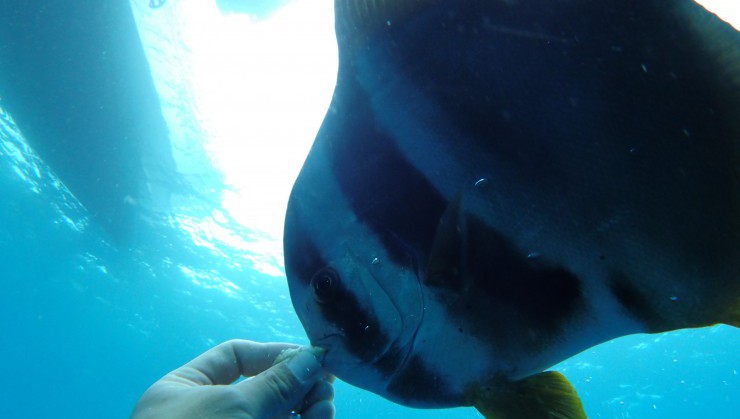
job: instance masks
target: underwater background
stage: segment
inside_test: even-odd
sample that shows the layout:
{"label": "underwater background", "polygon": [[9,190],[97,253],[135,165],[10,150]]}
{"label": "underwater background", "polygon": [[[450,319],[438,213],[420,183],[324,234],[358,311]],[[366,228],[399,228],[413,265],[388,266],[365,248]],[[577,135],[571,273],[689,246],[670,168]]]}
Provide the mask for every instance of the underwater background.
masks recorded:
{"label": "underwater background", "polygon": [[[292,307],[282,265],[281,227],[286,197],[330,99],[336,51],[313,47],[331,37],[331,19],[320,24],[306,17],[309,10],[331,11],[331,0],[253,1],[111,1],[132,11],[139,33],[171,148],[160,158],[151,148],[137,147],[123,152],[117,147],[100,147],[78,135],[76,142],[24,136],[34,128],[21,129],[21,116],[40,113],[36,104],[14,102],[9,85],[10,62],[0,62],[0,341],[0,418],[127,418],[141,394],[158,378],[220,342],[234,338],[309,343]],[[627,336],[590,349],[554,367],[568,376],[579,392],[590,418],[737,418],[740,411],[740,330],[723,326],[654,335]],[[458,419],[482,417],[472,409],[426,410],[408,409],[338,381],[336,387],[337,418],[405,417]],[[82,30],[59,30],[60,45],[82,45],[96,36],[92,18],[52,0],[41,17],[55,21],[79,20]],[[0,51],[28,41],[24,24],[51,31],[54,27],[4,14]],[[138,170],[119,172],[141,189],[124,195],[105,182],[115,163]],[[37,82],[63,74],[61,68],[41,63],[33,69]],[[269,25],[297,30],[277,44],[266,43]],[[67,79],[67,97],[75,98],[76,87],[89,81],[105,88],[106,80]],[[36,117],[52,126],[61,115],[56,105]],[[0,10],[22,10],[22,2],[2,1]],[[38,103],[55,100],[53,90],[37,96]],[[81,121],[92,123],[105,115],[89,113]],[[255,97],[257,107],[239,102],[241,97]],[[246,36],[232,31],[245,25],[253,29]],[[281,69],[272,82],[259,78]],[[81,9],[96,2],[74,1]],[[205,22],[218,22],[219,33]],[[172,172],[177,182],[160,175]],[[208,82],[221,86],[206,91]]]}

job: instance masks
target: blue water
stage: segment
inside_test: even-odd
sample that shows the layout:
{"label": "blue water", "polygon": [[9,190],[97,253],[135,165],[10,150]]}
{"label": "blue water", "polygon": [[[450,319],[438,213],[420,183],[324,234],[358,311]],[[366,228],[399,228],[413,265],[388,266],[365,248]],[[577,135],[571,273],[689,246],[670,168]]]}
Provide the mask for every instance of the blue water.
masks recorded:
{"label": "blue water", "polygon": [[[106,231],[75,197],[30,146],[9,115],[0,109],[0,334],[0,418],[127,418],[140,395],[158,378],[216,344],[232,338],[308,343],[292,307],[279,261],[259,250],[258,244],[270,239],[235,222],[216,205],[184,200],[172,211],[148,214],[147,229],[139,229],[135,239],[123,245],[113,242]],[[590,418],[698,418],[734,419],[740,411],[740,331],[724,326],[654,335],[629,336],[589,350],[557,366],[576,385]],[[338,381],[336,403],[339,418],[366,418],[387,417],[456,419],[481,417],[468,408],[428,411],[405,408]],[[214,226],[244,239],[245,246],[225,242],[212,234]],[[224,186],[215,183],[208,186],[217,189]]]}

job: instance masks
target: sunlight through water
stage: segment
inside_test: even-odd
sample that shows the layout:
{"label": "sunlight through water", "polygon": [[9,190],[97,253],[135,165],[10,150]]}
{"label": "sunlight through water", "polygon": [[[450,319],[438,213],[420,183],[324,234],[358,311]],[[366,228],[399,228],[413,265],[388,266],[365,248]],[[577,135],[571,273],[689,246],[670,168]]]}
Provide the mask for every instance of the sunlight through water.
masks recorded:
{"label": "sunlight through water", "polygon": [[[202,140],[207,156],[224,177],[223,208],[241,224],[266,233],[276,239],[281,239],[283,218],[289,192],[328,107],[336,77],[337,55],[333,27],[333,3],[320,0],[299,0],[289,3],[265,20],[258,20],[246,14],[222,14],[215,3],[192,0],[182,0],[171,4],[170,10],[135,7],[145,46],[158,40],[147,39],[147,33],[159,32],[164,23],[176,22],[179,27],[169,40],[181,52],[176,63],[191,91],[191,103],[203,136]],[[176,72],[158,65],[150,50],[149,55],[157,85],[166,103],[169,92],[159,86]]]}

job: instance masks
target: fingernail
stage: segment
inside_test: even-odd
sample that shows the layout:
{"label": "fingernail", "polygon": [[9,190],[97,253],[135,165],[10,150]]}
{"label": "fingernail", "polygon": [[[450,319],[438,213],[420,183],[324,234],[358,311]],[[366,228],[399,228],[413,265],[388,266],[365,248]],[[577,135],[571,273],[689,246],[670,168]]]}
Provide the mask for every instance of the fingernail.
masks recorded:
{"label": "fingernail", "polygon": [[302,349],[299,353],[286,362],[287,367],[299,381],[304,382],[310,381],[320,374],[321,370],[321,366],[316,356],[311,349]]}

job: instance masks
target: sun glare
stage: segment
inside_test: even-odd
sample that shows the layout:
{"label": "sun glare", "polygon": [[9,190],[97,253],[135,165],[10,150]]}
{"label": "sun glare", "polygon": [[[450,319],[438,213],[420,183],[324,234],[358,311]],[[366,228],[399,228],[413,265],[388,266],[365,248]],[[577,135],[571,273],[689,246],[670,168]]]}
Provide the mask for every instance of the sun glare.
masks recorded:
{"label": "sun glare", "polygon": [[214,2],[189,2],[189,18],[185,32],[192,55],[193,85],[199,120],[208,135],[206,148],[215,165],[224,173],[226,186],[222,206],[236,221],[281,239],[285,210],[290,190],[329,105],[336,77],[337,55],[333,21],[333,2],[324,0],[295,0],[274,13],[268,20],[258,21],[245,14],[221,15]]}
{"label": "sun glare", "polygon": [[740,30],[740,0],[702,0],[697,2],[710,11],[718,15],[722,19],[734,26],[736,29]]}

